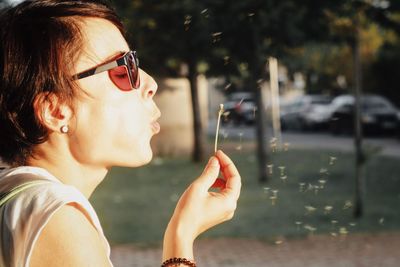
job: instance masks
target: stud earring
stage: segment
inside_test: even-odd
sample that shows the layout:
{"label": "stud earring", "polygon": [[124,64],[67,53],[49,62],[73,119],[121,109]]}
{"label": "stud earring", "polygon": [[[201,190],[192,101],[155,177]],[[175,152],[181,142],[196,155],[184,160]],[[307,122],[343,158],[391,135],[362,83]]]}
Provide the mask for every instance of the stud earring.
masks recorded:
{"label": "stud earring", "polygon": [[66,125],[62,126],[60,129],[61,133],[65,133],[63,134],[68,133],[69,129],[70,128]]}

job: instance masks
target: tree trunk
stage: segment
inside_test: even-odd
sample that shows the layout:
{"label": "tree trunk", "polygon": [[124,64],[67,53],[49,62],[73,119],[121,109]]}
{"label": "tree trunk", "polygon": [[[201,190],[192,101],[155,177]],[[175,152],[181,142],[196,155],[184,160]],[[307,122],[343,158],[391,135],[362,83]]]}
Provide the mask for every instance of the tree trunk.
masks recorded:
{"label": "tree trunk", "polygon": [[201,162],[204,158],[204,141],[201,118],[198,91],[196,62],[192,59],[188,59],[188,77],[190,85],[191,96],[193,115],[194,144],[192,158],[194,162]]}
{"label": "tree trunk", "polygon": [[267,168],[268,156],[267,150],[266,121],[265,107],[263,101],[262,90],[256,82],[254,83],[255,93],[255,98],[257,107],[256,118],[256,124],[257,144],[257,148],[259,175],[259,182],[263,183],[268,182],[268,172]]}
{"label": "tree trunk", "polygon": [[354,141],[356,157],[355,162],[356,166],[355,189],[355,202],[353,214],[355,218],[360,218],[363,214],[363,198],[364,192],[363,167],[365,160],[362,149],[362,136],[361,113],[361,104],[362,78],[360,50],[359,30],[358,25],[358,17],[355,20],[355,34],[353,44],[354,74],[354,95],[355,101],[354,110],[355,108],[354,125],[355,133],[354,137]]}
{"label": "tree trunk", "polygon": [[267,137],[266,131],[267,127],[266,120],[265,107],[263,101],[262,89],[258,81],[266,76],[264,73],[264,66],[265,62],[262,60],[263,56],[260,50],[260,38],[259,33],[256,27],[252,27],[253,42],[254,48],[254,55],[250,65],[251,75],[251,82],[250,86],[253,88],[255,96],[255,100],[257,108],[256,115],[256,127],[257,149],[259,176],[259,182],[264,183],[268,182],[268,170],[267,166],[268,160]]}

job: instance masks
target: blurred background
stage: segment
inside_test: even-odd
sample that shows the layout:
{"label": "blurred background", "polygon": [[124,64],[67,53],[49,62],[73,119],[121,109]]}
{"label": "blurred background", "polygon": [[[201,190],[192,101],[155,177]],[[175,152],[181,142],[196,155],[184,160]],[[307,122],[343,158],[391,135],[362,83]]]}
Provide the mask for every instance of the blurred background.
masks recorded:
{"label": "blurred background", "polygon": [[[116,266],[156,266],[160,261],[163,232],[181,193],[201,172],[206,161],[213,154],[218,125],[218,146],[233,158],[243,177],[242,195],[234,219],[203,234],[196,243],[195,254],[200,266],[399,266],[400,258],[396,250],[400,245],[400,127],[400,2],[396,0],[342,0],[328,1],[306,0],[246,0],[242,1],[216,0],[168,0],[111,0],[127,28],[127,39],[133,49],[138,51],[141,67],[155,77],[160,87],[155,100],[162,112],[160,134],[153,139],[155,157],[149,165],[138,169],[114,168],[91,199],[113,248],[112,256]],[[7,6],[11,2],[1,1],[1,7]],[[220,104],[224,104],[224,110],[220,112]]]}

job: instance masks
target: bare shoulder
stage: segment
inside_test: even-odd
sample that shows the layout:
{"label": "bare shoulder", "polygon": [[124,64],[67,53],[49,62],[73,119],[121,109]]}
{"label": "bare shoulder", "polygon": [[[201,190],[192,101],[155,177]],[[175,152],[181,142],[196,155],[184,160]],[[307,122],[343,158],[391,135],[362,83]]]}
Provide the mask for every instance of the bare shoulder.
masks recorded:
{"label": "bare shoulder", "polygon": [[49,266],[57,266],[61,267],[72,266],[83,266],[110,267],[106,251],[101,238],[96,229],[81,211],[73,205],[65,205],[58,210],[51,218],[42,231],[34,246],[30,263],[30,267]]}

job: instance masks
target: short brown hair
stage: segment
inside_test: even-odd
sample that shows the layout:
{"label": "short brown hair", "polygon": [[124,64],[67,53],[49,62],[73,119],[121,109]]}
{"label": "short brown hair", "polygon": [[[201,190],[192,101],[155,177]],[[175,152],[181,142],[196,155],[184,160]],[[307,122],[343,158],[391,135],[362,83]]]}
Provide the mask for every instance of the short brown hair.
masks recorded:
{"label": "short brown hair", "polygon": [[16,6],[7,8],[1,11],[0,20],[0,156],[4,162],[13,165],[21,165],[26,164],[26,159],[33,155],[34,146],[47,140],[48,134],[47,129],[40,124],[34,114],[34,100],[40,94],[48,95],[54,94],[63,101],[70,104],[75,94],[72,67],[82,50],[83,38],[80,29],[80,21],[86,17],[100,18],[105,19],[116,25],[124,36],[123,24],[112,8],[106,2],[93,0],[27,0]]}

